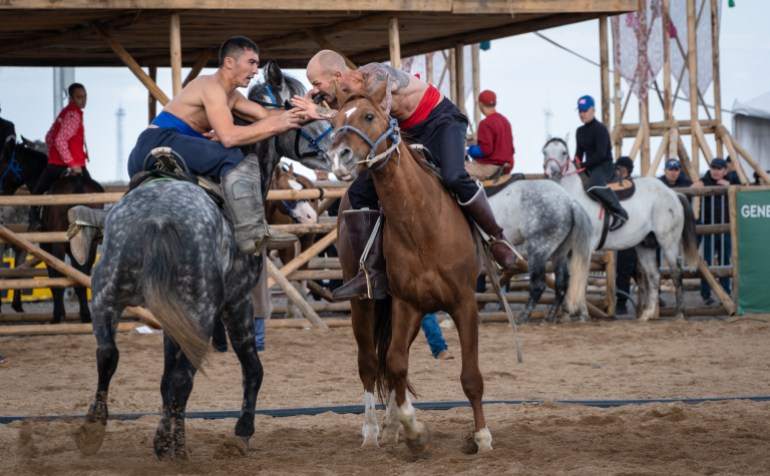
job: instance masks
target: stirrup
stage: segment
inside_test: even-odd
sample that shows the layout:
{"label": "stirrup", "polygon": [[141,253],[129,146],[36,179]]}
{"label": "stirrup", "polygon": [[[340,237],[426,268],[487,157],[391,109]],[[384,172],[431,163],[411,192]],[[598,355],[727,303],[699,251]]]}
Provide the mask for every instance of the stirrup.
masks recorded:
{"label": "stirrup", "polygon": [[[514,256],[514,260],[512,264],[513,267],[518,267],[519,263],[523,262],[524,258],[513,245],[506,239],[499,239],[491,235],[490,234],[488,241],[489,253],[492,254],[491,250],[493,245],[501,244],[505,246],[512,251]],[[507,271],[508,269],[504,267],[495,259],[493,254],[492,258],[492,262],[499,271]]]}

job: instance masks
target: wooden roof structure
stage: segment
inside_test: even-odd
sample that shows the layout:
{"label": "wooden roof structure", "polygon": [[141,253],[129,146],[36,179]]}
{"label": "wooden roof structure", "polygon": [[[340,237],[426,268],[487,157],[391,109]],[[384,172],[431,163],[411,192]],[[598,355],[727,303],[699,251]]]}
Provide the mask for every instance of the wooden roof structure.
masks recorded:
{"label": "wooden roof structure", "polygon": [[[216,66],[216,50],[221,41],[232,35],[243,35],[255,40],[260,47],[262,60],[275,60],[283,67],[304,67],[308,59],[321,47],[341,51],[356,64],[389,59],[389,21],[397,16],[401,56],[407,56],[564,25],[639,9],[639,0],[287,0],[270,2],[263,0],[2,0],[0,4],[0,66],[125,66],[129,57],[140,67],[166,67],[181,59],[181,66],[197,69]],[[180,58],[174,59],[174,42],[181,42]]]}

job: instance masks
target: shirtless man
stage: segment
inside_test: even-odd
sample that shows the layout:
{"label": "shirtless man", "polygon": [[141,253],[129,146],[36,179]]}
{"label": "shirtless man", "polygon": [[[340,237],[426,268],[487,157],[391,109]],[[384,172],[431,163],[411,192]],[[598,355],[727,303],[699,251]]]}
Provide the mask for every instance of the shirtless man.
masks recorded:
{"label": "shirtless man", "polygon": [[[261,140],[300,126],[307,117],[299,110],[268,110],[244,97],[236,88],[246,87],[258,72],[259,52],[257,45],[248,38],[235,36],[222,43],[219,53],[219,68],[215,73],[198,77],[185,86],[139,136],[136,144],[129,156],[128,169],[130,177],[154,164],[155,158],[149,154],[155,147],[169,147],[183,157],[191,173],[196,175],[221,177],[226,212],[234,224],[236,242],[243,253],[261,252],[267,245],[269,234],[264,215],[258,159],[253,153],[245,157],[239,147],[255,143]],[[87,255],[92,239],[79,232],[72,240],[73,254],[83,252]],[[70,212],[70,223],[93,221],[79,214],[91,213],[77,206]],[[234,114],[253,123],[245,126],[234,125]]]}
{"label": "shirtless man", "polygon": [[[466,214],[475,221],[490,238],[492,255],[503,268],[510,269],[515,266],[516,254],[494,217],[484,192],[469,176],[464,167],[464,156],[468,119],[434,87],[404,72],[380,63],[371,63],[354,70],[350,69],[342,56],[332,50],[322,50],[311,59],[307,67],[307,77],[313,87],[306,97],[295,96],[291,103],[313,119],[330,119],[342,105],[341,100],[349,94],[373,93],[384,81],[390,85],[382,104],[383,109],[399,122],[399,126],[415,140],[428,148],[431,157],[441,168],[443,183],[456,197]],[[379,216],[378,198],[370,174],[367,170],[359,174],[348,190],[352,210],[345,211],[344,216],[351,242],[357,244],[354,248],[362,252]],[[367,275],[362,271],[353,279],[334,291],[334,299],[372,298],[379,299],[386,297],[387,281],[381,243],[381,233],[378,232],[365,263],[369,276],[371,287],[367,286]],[[332,109],[315,105],[310,98],[319,94]]]}

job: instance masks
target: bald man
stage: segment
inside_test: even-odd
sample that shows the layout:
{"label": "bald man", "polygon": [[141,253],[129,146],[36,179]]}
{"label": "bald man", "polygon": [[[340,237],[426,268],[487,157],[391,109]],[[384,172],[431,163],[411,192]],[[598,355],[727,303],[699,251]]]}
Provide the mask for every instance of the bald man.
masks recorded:
{"label": "bald man", "polygon": [[[400,128],[412,139],[428,148],[431,160],[440,167],[444,184],[456,198],[468,216],[474,220],[489,237],[492,254],[501,267],[511,269],[515,267],[516,253],[495,219],[483,190],[470,177],[464,167],[464,155],[468,122],[466,117],[434,87],[409,74],[380,63],[371,63],[354,70],[348,67],[343,57],[332,50],[322,50],[308,62],[307,77],[313,87],[306,97],[295,96],[291,103],[313,119],[331,119],[347,96],[353,94],[373,94],[384,82],[389,85],[381,106],[386,113],[398,120]],[[347,192],[353,209],[344,213],[346,225],[352,242],[365,245],[374,229],[379,212],[378,198],[369,171],[365,170],[357,176]],[[372,298],[379,299],[386,297],[387,282],[381,244],[381,233],[377,234],[365,263],[369,276],[371,287],[367,286],[366,274],[362,271],[352,280],[335,290],[334,299]],[[319,94],[332,109],[317,105],[309,99]],[[354,248],[363,250],[364,246]]]}

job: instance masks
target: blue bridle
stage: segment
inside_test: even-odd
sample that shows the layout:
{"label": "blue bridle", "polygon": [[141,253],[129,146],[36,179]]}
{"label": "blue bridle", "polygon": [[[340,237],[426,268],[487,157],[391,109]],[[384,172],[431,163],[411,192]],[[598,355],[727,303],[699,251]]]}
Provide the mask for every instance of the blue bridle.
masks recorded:
{"label": "blue bridle", "polygon": [[[358,135],[370,146],[370,151],[366,160],[360,161],[368,166],[371,170],[376,171],[380,170],[385,166],[392,155],[392,153],[398,146],[401,140],[399,124],[397,120],[391,117],[389,120],[389,128],[374,142],[364,133],[356,127],[346,124],[338,128],[336,134],[349,130],[354,132]],[[391,139],[391,146],[380,154],[375,155],[378,146],[389,138]],[[381,160],[383,160],[382,164],[375,168],[371,166]]]}
{"label": "blue bridle", "polygon": [[[325,131],[315,138],[306,133],[302,128],[298,129],[295,138],[295,154],[298,159],[320,155],[324,155],[325,151],[321,147],[319,143],[324,137],[333,131],[333,127],[329,126]],[[269,85],[265,83],[265,91],[270,99],[270,102],[264,101],[256,101],[262,106],[268,108],[276,108],[291,109],[291,105],[287,99],[283,104],[279,103]],[[309,152],[301,153],[299,149],[300,136],[305,139],[312,150]],[[274,138],[276,151],[283,157],[278,136]]]}

